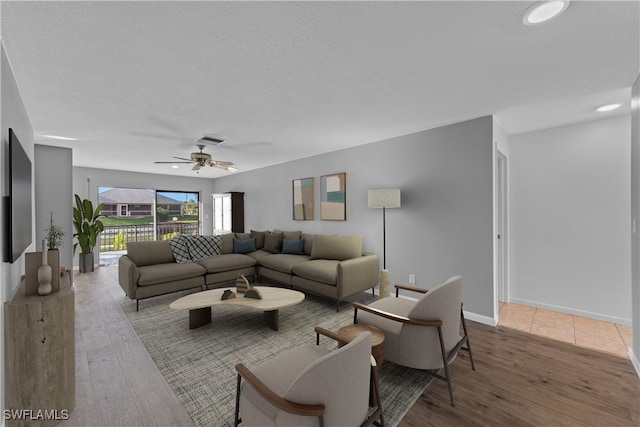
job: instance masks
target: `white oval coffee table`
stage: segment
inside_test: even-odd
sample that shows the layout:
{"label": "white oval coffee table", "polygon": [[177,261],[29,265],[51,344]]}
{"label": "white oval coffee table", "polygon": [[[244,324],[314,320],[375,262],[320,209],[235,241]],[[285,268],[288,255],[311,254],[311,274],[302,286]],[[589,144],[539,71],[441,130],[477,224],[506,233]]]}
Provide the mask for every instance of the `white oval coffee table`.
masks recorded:
{"label": "white oval coffee table", "polygon": [[[263,295],[261,300],[244,297],[243,293],[238,293],[235,287],[214,289],[191,294],[177,300],[170,304],[170,309],[181,310],[189,310],[189,330],[211,323],[212,306],[220,305],[232,305],[246,307],[254,310],[263,311],[266,324],[274,330],[278,331],[278,310],[287,307],[295,305],[303,301],[305,297],[303,292],[275,287],[254,286]],[[225,290],[232,290],[237,297],[221,301],[221,297]]]}

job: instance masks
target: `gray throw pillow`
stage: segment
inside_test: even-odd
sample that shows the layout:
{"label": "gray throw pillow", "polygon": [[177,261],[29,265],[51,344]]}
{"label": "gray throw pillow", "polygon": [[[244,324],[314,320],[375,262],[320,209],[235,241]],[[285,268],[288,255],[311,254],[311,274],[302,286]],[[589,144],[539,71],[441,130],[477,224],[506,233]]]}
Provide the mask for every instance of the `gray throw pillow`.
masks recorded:
{"label": "gray throw pillow", "polygon": [[273,233],[265,235],[264,250],[268,252],[275,253],[280,253],[282,249],[283,233]]}

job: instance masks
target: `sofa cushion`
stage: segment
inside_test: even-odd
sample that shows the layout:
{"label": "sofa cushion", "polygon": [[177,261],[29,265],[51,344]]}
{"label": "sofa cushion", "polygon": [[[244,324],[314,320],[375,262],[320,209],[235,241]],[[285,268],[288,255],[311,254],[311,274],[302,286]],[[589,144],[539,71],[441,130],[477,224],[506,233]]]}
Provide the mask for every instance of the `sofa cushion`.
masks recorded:
{"label": "sofa cushion", "polygon": [[271,233],[268,231],[259,231],[251,230],[250,235],[256,239],[255,242],[256,249],[261,249],[264,247],[265,235]]}
{"label": "sofa cushion", "polygon": [[271,254],[260,259],[260,266],[285,273],[291,274],[293,267],[301,263],[309,262],[309,257],[305,255],[279,254]]}
{"label": "sofa cushion", "polygon": [[206,268],[206,273],[214,273],[228,271],[243,268],[251,267],[256,264],[256,260],[249,256],[242,254],[225,254],[217,256],[210,257],[199,261],[198,264]]}
{"label": "sofa cushion", "polygon": [[259,262],[263,257],[268,256],[273,254],[262,249],[255,250],[257,251],[247,253],[246,255],[251,257],[258,261]]}
{"label": "sofa cushion", "polygon": [[237,232],[233,234],[235,238],[241,240],[246,240],[252,237],[250,233],[241,233]]}
{"label": "sofa cushion", "polygon": [[196,262],[204,258],[215,255],[219,255],[221,253],[222,241],[220,236],[190,235],[181,236],[186,242],[187,247],[189,251],[190,261]]}
{"label": "sofa cushion", "polygon": [[283,239],[282,248],[282,253],[285,254],[304,255],[304,240],[300,239],[295,240]]}
{"label": "sofa cushion", "polygon": [[335,286],[337,283],[337,270],[339,261],[335,260],[318,259],[300,263],[292,267],[292,272],[298,276],[307,279]]}
{"label": "sofa cushion", "polygon": [[303,232],[299,231],[286,231],[275,229],[274,228],[273,233],[282,233],[284,239],[292,240],[296,240],[301,238]]}
{"label": "sofa cushion", "polygon": [[280,253],[282,248],[283,233],[274,233],[269,234],[265,235],[265,239],[264,250],[268,252],[274,253]]}
{"label": "sofa cushion", "polygon": [[140,241],[138,242],[129,242],[127,246],[127,255],[136,266],[142,266],[166,263],[175,263],[175,259],[170,245],[168,241]]}
{"label": "sofa cushion", "polygon": [[233,253],[233,239],[235,238],[235,234],[233,233],[226,233],[221,235],[220,235],[222,242],[222,247],[221,254],[229,254]]}
{"label": "sofa cushion", "polygon": [[234,249],[234,253],[245,254],[256,250],[255,238],[250,238],[245,240],[235,239],[233,241]]}
{"label": "sofa cushion", "polygon": [[191,262],[178,264],[174,262],[169,263],[164,263],[153,265],[138,267],[139,277],[138,282],[138,286],[146,286],[170,282],[173,281],[191,278],[204,275],[206,271],[204,267],[196,263]]}
{"label": "sofa cushion", "polygon": [[304,241],[304,253],[307,255],[311,255],[312,248],[314,239],[314,234],[304,233],[303,233],[301,237]]}
{"label": "sofa cushion", "polygon": [[311,255],[311,259],[339,260],[340,261],[354,258],[358,258],[362,256],[363,246],[363,235],[341,236],[319,235],[315,235]]}

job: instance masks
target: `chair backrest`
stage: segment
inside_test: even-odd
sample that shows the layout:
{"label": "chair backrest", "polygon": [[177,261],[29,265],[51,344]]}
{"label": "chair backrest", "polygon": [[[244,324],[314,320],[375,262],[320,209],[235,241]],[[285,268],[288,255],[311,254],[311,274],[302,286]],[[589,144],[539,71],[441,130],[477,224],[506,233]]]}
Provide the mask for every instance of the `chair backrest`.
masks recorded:
{"label": "chair backrest", "polygon": [[[348,344],[320,358],[303,370],[289,388],[284,397],[299,403],[324,404],[326,409],[324,419],[325,426],[359,425],[366,419],[368,408],[371,365],[371,332],[364,332]],[[287,415],[281,412],[282,417]]]}
{"label": "chair backrest", "polygon": [[442,284],[431,289],[418,300],[407,317],[422,319],[437,319],[443,322],[442,330],[445,347],[447,353],[456,345],[460,338],[460,312],[462,301],[462,277],[458,275],[450,278]]}

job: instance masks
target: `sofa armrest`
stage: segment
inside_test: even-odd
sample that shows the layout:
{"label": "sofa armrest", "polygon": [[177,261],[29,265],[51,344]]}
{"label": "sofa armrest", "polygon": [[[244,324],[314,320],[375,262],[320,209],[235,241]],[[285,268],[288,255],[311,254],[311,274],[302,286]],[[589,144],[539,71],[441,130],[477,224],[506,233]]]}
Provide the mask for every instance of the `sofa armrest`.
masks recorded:
{"label": "sofa armrest", "polygon": [[120,257],[118,264],[118,276],[120,285],[130,299],[135,299],[135,293],[139,276],[138,268],[126,254]]}
{"label": "sofa armrest", "polygon": [[379,278],[379,259],[378,255],[370,253],[364,253],[362,257],[341,261],[338,265],[337,279],[338,295],[338,299],[342,299],[376,286]]}

